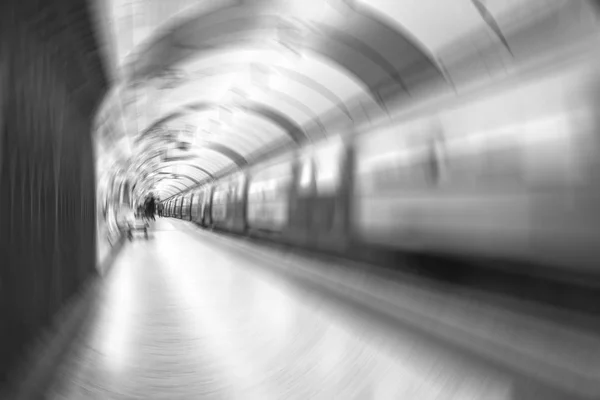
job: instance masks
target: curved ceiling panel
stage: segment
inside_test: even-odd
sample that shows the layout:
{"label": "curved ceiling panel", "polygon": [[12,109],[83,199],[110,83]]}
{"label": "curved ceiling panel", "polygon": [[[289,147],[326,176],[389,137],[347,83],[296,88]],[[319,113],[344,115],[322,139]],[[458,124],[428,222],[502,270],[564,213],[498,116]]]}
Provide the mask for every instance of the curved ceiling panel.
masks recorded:
{"label": "curved ceiling panel", "polygon": [[209,172],[214,175],[218,173],[219,171],[236,166],[235,162],[227,156],[222,154],[217,149],[199,148],[192,152],[196,159],[195,161]]}
{"label": "curved ceiling panel", "polygon": [[[146,177],[146,179],[162,179],[175,178],[177,177],[186,179],[190,181],[195,184],[197,184],[204,180],[208,178],[208,174],[201,174],[195,173],[198,171],[188,171],[182,166],[175,167],[169,167],[157,168]],[[200,175],[198,176],[192,176],[194,175]]]}
{"label": "curved ceiling panel", "polygon": [[301,54],[285,51],[279,43],[272,36],[251,42],[252,46],[248,46],[249,43],[225,42],[222,47],[190,56],[186,63],[179,66],[185,74],[193,79],[195,72],[213,68],[217,65],[226,65],[237,63],[249,66],[259,63],[282,72],[287,71],[288,75],[299,77],[304,77],[318,83],[320,88],[326,87],[328,92],[335,93],[336,97],[344,100],[358,95],[366,93],[367,88],[362,81],[356,79],[352,76],[346,74],[344,70],[332,63],[329,59],[318,54]]}
{"label": "curved ceiling panel", "polygon": [[[199,102],[205,101],[210,103],[221,99],[230,88],[234,85],[239,76],[239,72],[222,71],[222,73],[204,76],[205,75],[191,74],[192,76],[186,77],[185,81],[175,86],[160,90],[156,90],[152,97],[159,101],[159,106],[168,108],[182,102],[188,102],[192,101]],[[147,87],[152,88],[152,86]]]}
{"label": "curved ceiling panel", "polygon": [[[343,93],[337,94],[326,85],[330,83],[323,74],[319,74],[314,78],[305,72],[297,72],[302,65],[294,64],[294,70],[281,66],[266,64],[262,57],[260,63],[250,64],[241,60],[234,62],[224,60],[222,65],[216,66],[210,66],[191,72],[189,76],[189,83],[179,87],[187,93],[181,93],[177,90],[168,93],[166,103],[171,96],[176,98],[203,95],[202,88],[209,83],[211,79],[227,75],[237,76],[259,70],[264,80],[262,89],[278,91],[295,95],[300,92],[310,91],[306,96],[311,96],[304,104],[312,108],[315,113],[333,106],[338,107],[343,114],[350,117],[350,112],[343,100]],[[306,65],[306,57],[298,60]],[[346,90],[347,85],[340,88]]]}
{"label": "curved ceiling panel", "polygon": [[221,116],[218,112],[208,112],[200,114],[191,114],[179,117],[175,122],[183,122],[195,128],[195,134],[191,140],[193,144],[200,146],[206,143],[216,142],[224,144],[229,141],[236,138],[246,138],[241,143],[233,142],[230,148],[238,150],[242,154],[247,154],[248,152],[245,148],[254,144],[260,146],[267,145],[275,140],[286,139],[291,142],[293,142],[289,136],[279,127],[270,121],[253,114],[237,113],[228,113],[225,110]]}
{"label": "curved ceiling panel", "polygon": [[252,100],[264,105],[269,108],[281,110],[281,114],[288,116],[298,125],[298,129],[311,121],[319,121],[319,116],[316,111],[306,104],[315,104],[308,101],[305,103],[283,91],[274,90],[270,90],[267,92],[259,92],[252,97]]}
{"label": "curved ceiling panel", "polygon": [[[504,35],[502,22],[513,21],[528,13],[539,14],[541,10],[551,8],[556,1],[552,0],[464,0],[448,2],[441,2],[437,0],[405,0],[401,1],[379,0],[355,0],[355,8],[363,15],[371,15],[378,20],[387,21],[390,26],[414,37],[413,42],[419,42],[420,46],[430,53],[434,55],[443,63],[445,55],[445,49],[454,47],[454,44],[471,35],[476,35],[486,30],[495,41],[508,47]],[[430,29],[433,25],[437,29]]]}
{"label": "curved ceiling panel", "polygon": [[154,188],[167,187],[172,187],[179,191],[185,190],[190,187],[189,186],[182,182],[180,178],[172,178],[174,179],[164,180],[159,182],[154,185]]}
{"label": "curved ceiling panel", "polygon": [[165,200],[176,195],[177,194],[189,188],[189,187],[182,185],[178,181],[175,180],[171,181],[164,181],[159,183],[148,191],[153,191],[158,194],[158,195],[161,200]]}
{"label": "curved ceiling panel", "polygon": [[223,155],[234,162],[237,166],[242,167],[248,164],[246,160],[242,155],[228,147],[218,143],[207,143],[200,148],[200,151],[203,151],[203,149],[208,149]]}
{"label": "curved ceiling panel", "polygon": [[[130,79],[137,80],[156,75],[162,70],[190,57],[198,51],[210,49],[215,47],[202,47],[204,43],[226,35],[229,40],[236,31],[243,37],[251,36],[252,31],[269,29],[275,29],[281,41],[303,49],[310,49],[337,63],[372,89],[384,82],[401,85],[401,69],[408,62],[412,64],[419,58],[428,60],[429,56],[421,51],[399,32],[383,23],[350,8],[342,14],[339,9],[329,8],[317,16],[307,19],[309,26],[297,22],[282,16],[283,9],[275,10],[271,7],[260,7],[254,3],[226,8],[190,19],[178,28],[160,38],[132,64]],[[408,54],[407,58],[395,56],[399,50]],[[434,62],[429,62],[430,66],[435,69]],[[394,64],[400,59],[401,65]],[[353,23],[347,24],[349,18]]]}
{"label": "curved ceiling panel", "polygon": [[184,174],[191,177],[193,176],[197,180],[202,181],[208,179],[214,179],[214,175],[207,170],[199,166],[194,163],[167,163],[162,164],[158,167],[153,170],[159,172],[163,171],[170,174]]}
{"label": "curved ceiling panel", "polygon": [[236,148],[247,160],[249,155],[257,151],[262,147],[268,146],[273,140],[269,142],[260,139],[265,133],[261,134],[254,131],[240,129],[232,130],[223,131],[220,135],[216,135],[216,137],[211,138],[211,142],[231,148]]}
{"label": "curved ceiling panel", "polygon": [[[281,90],[266,89],[262,92],[255,90],[246,96],[253,100],[261,106],[257,107],[250,106],[245,110],[258,112],[267,117],[291,133],[296,143],[302,143],[307,139],[295,134],[299,133],[302,125],[316,125],[316,129],[311,127],[311,131],[318,135],[317,139],[325,135],[325,128],[319,119],[317,114],[329,109],[338,110],[346,119],[349,113],[346,106],[342,103],[332,104],[330,100],[338,101],[339,97],[334,93],[326,89],[324,85],[301,74],[280,66],[270,68],[272,86]],[[151,124],[148,130],[153,130],[159,126],[183,116],[183,112],[177,113],[173,111],[171,116],[164,109],[159,112],[153,111],[151,106],[146,108],[149,115],[168,115]],[[304,65],[312,66],[314,74],[319,77],[324,76],[322,67],[315,72],[315,66],[319,67],[328,65],[312,61]],[[201,93],[208,98],[212,96],[206,96],[206,90],[192,90],[187,89],[189,97],[194,97],[194,92]],[[305,104],[317,105],[321,99],[322,108],[313,110]],[[208,106],[207,102],[200,102],[201,104],[195,108],[199,110]],[[221,102],[225,104],[232,103],[232,101],[224,101],[225,96],[221,96]],[[175,89],[170,92],[186,92],[186,90],[179,90]],[[335,74],[339,75],[339,71],[331,70]],[[286,93],[296,93],[293,97]],[[276,107],[283,112],[278,112],[275,108]],[[272,140],[279,140],[276,136]],[[178,97],[172,94],[171,98]],[[216,105],[220,100],[215,100]],[[255,59],[252,54],[249,57]],[[160,102],[157,97],[156,102]]]}
{"label": "curved ceiling panel", "polygon": [[[298,124],[276,109],[266,105],[247,99],[243,100],[238,104],[234,106],[246,113],[255,115],[263,119],[272,123],[280,128],[295,142],[299,144],[305,143],[308,139],[304,131]],[[147,128],[143,130],[136,140],[136,142],[140,142],[151,132],[161,126],[190,114],[217,108],[219,103],[213,103],[202,102],[185,105],[182,109],[173,112],[161,118],[154,122]]]}
{"label": "curved ceiling panel", "polygon": [[276,126],[253,115],[241,115],[234,120],[231,124],[221,126],[216,129],[212,128],[213,133],[199,138],[199,141],[206,143],[215,142],[235,149],[248,158],[248,155],[256,152],[262,147],[268,147],[277,142],[285,142],[289,144],[295,143]]}
{"label": "curved ceiling panel", "polygon": [[165,179],[174,179],[178,178],[185,181],[187,185],[188,184],[196,185],[200,183],[201,181],[184,174],[173,174],[165,172],[158,172],[160,173],[155,173],[150,177],[156,181],[161,181]]}
{"label": "curved ceiling panel", "polygon": [[[351,114],[350,111],[342,99],[326,85],[321,83],[316,80],[311,78],[307,75],[304,75],[294,70],[279,66],[272,67],[276,72],[290,80],[295,81],[307,87],[312,89],[328,100],[345,115],[351,118]],[[317,104],[318,109],[325,109],[325,107],[320,107]],[[294,92],[292,87],[290,92]],[[309,104],[313,104],[312,100]]]}
{"label": "curved ceiling panel", "polygon": [[[228,86],[235,89],[221,90],[217,97],[224,98],[229,90],[233,90],[239,93],[243,91],[249,100],[265,105],[272,109],[278,109],[300,126],[313,121],[319,121],[319,116],[324,110],[336,106],[320,94],[296,81],[283,78],[275,75],[269,87],[253,86],[250,92],[236,88],[244,86],[236,84],[232,78]],[[205,96],[207,91],[204,85],[214,79],[222,80],[223,76],[215,75],[203,77],[192,84],[183,86],[178,90],[173,90],[162,99],[161,115],[169,114],[167,110],[185,107],[185,104],[194,101],[199,101],[197,94],[202,91]],[[229,74],[235,76],[243,75],[242,71],[237,74]],[[293,95],[289,93],[300,93],[300,95]]]}
{"label": "curved ceiling panel", "polygon": [[[303,53],[309,51],[328,59],[339,68],[354,76],[357,81],[363,82],[368,89],[372,90],[382,82],[402,84],[395,66],[368,44],[348,34],[342,30],[326,25],[321,25],[307,31],[304,36],[302,43],[298,43],[296,51]],[[210,38],[204,46],[200,45],[197,37],[194,43],[198,43],[197,47],[199,52],[215,51],[220,48],[235,47],[247,47],[252,45],[253,41],[247,37],[260,33],[264,30],[275,30],[288,22],[278,16],[263,16],[259,17],[248,16],[225,23],[216,30],[206,34]],[[182,61],[175,58],[171,64],[166,64],[167,68]],[[259,37],[255,40],[264,44],[265,37]],[[220,34],[220,30],[225,30],[229,33],[225,35]]]}
{"label": "curved ceiling panel", "polygon": [[[232,121],[217,121],[211,118],[211,113],[204,112],[201,118],[192,114],[185,116],[178,115],[178,119],[160,127],[162,128],[148,133],[144,139],[140,141],[138,146],[140,158],[147,159],[149,163],[157,158],[160,165],[164,160],[164,149],[169,147],[169,132],[176,131],[174,124],[183,124],[194,127],[193,135],[185,138],[188,144],[194,147],[205,147],[221,153],[229,158],[240,167],[247,163],[246,156],[258,150],[258,148],[268,146],[281,139],[291,140],[283,131],[269,121],[251,114],[240,114]],[[179,139],[175,139],[170,146],[172,152],[178,151],[180,157],[189,157],[188,153],[184,150],[175,150],[180,147]]]}
{"label": "curved ceiling panel", "polygon": [[[161,121],[151,121],[158,115],[168,115],[175,109],[182,107],[193,101],[204,103],[208,103],[212,100],[216,104],[220,102],[225,105],[237,102],[232,97],[236,96],[243,101],[258,103],[271,110],[278,110],[280,114],[298,126],[293,130],[297,133],[302,125],[317,124],[324,135],[325,128],[320,120],[320,115],[329,110],[336,110],[339,116],[345,119],[352,118],[346,105],[333,93],[324,89],[320,83],[309,79],[302,81],[283,68],[265,73],[265,86],[253,85],[249,83],[251,72],[249,67],[245,70],[237,73],[247,79],[231,79],[227,89],[223,89],[226,85],[222,84],[218,91],[209,93],[214,86],[210,84],[213,79],[222,80],[222,76],[216,75],[204,76],[191,84],[182,86],[169,92],[163,97],[160,93],[156,93],[151,103],[160,105],[145,108],[146,112],[139,126],[147,126],[152,123],[161,124]],[[167,117],[161,120],[167,122],[171,118]],[[203,84],[209,84],[208,90]]]}

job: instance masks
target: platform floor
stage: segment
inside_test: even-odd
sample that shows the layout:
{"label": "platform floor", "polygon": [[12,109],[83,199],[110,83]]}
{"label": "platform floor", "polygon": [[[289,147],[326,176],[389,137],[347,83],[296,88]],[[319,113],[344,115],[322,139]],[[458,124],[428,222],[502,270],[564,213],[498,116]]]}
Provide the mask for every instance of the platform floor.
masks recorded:
{"label": "platform floor", "polygon": [[46,397],[51,400],[64,399],[269,399],[483,399],[487,400],[525,398],[517,394],[515,378],[507,372],[460,354],[415,332],[379,322],[364,312],[334,300],[325,293],[268,271],[264,266],[274,262],[232,253],[215,242],[213,234],[198,229],[187,223],[170,219],[159,219],[152,225],[150,240],[138,238],[126,246],[107,276],[93,313],[62,365],[57,366],[58,376]]}

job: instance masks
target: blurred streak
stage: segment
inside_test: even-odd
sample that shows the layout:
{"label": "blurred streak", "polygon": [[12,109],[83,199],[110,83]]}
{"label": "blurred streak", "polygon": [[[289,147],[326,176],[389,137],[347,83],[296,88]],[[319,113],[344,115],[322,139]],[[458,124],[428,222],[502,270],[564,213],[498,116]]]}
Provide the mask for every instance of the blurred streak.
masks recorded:
{"label": "blurred streak", "polygon": [[475,7],[481,15],[482,17],[490,27],[496,34],[510,53],[512,54],[510,47],[500,27],[493,16],[486,7],[481,0],[472,0],[472,2]]}

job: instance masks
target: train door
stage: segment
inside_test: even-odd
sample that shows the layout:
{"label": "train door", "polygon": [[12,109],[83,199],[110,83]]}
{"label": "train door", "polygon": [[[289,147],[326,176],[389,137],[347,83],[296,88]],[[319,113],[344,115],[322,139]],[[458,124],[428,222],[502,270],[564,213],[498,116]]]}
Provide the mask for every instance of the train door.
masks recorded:
{"label": "train door", "polygon": [[288,230],[289,225],[290,187],[292,180],[292,162],[288,160],[283,160],[272,164],[255,171],[250,179],[248,190],[247,213],[248,226],[255,230],[260,230],[264,232],[281,233]]}
{"label": "train door", "polygon": [[183,197],[181,197],[176,200],[176,214],[177,218],[181,219],[182,217],[182,213]]}
{"label": "train door", "polygon": [[239,228],[243,233],[247,228],[246,204],[247,198],[248,180],[248,176],[246,172],[242,172],[239,177],[236,192],[237,208],[237,212],[239,224]]}
{"label": "train door", "polygon": [[212,218],[212,213],[213,199],[215,186],[214,184],[209,186],[205,195],[205,199],[204,216],[205,226],[208,226],[213,225],[214,222]]}
{"label": "train door", "polygon": [[191,214],[190,218],[192,222],[201,223],[201,211],[203,200],[203,193],[202,188],[194,193],[191,204]]}
{"label": "train door", "polygon": [[313,154],[314,170],[314,193],[311,206],[311,238],[316,246],[330,248],[345,245],[346,229],[344,218],[345,214],[345,201],[344,178],[346,155],[346,148],[341,138],[338,138],[316,149]]}
{"label": "train door", "polygon": [[315,188],[314,177],[314,164],[311,152],[304,152],[299,154],[294,164],[292,184],[290,186],[290,227],[288,233],[289,238],[294,244],[304,245],[309,242],[312,217],[312,202],[314,195]]}
{"label": "train door", "polygon": [[191,221],[192,220],[191,216],[191,212],[194,194],[193,192],[186,195],[186,201],[185,214],[185,218],[187,221]]}
{"label": "train door", "polygon": [[228,225],[232,230],[241,231],[245,230],[246,221],[245,214],[245,201],[246,181],[246,177],[245,173],[241,173],[232,177],[229,186],[228,211]]}

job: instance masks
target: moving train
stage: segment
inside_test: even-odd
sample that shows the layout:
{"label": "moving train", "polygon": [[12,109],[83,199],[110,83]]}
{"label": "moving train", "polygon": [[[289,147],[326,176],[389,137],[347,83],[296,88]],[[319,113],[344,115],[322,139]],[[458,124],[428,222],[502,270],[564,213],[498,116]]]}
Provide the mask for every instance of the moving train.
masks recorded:
{"label": "moving train", "polygon": [[200,225],[243,234],[262,235],[294,245],[339,252],[359,252],[367,248],[399,250],[407,254],[433,254],[503,262],[535,266],[550,270],[595,274],[600,271],[600,169],[600,48],[594,40],[569,51],[513,72],[493,83],[458,94],[451,93],[404,108],[383,121],[367,124],[351,134],[342,135],[250,167],[165,202],[165,215],[191,221]]}

